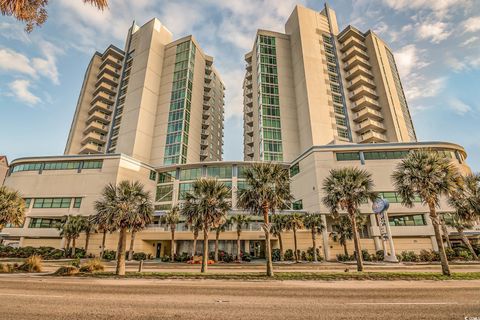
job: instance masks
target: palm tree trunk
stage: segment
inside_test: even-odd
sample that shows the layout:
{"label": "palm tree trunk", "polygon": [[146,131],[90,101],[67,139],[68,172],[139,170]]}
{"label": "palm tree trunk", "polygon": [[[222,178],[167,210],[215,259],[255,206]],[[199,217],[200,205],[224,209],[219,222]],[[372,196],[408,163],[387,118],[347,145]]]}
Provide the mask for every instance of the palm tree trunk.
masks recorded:
{"label": "palm tree trunk", "polygon": [[202,273],[206,273],[207,272],[208,260],[208,253],[209,255],[208,248],[208,228],[205,224],[204,229],[203,250],[202,265],[201,271]]}
{"label": "palm tree trunk", "polygon": [[280,250],[280,261],[284,261],[284,255],[283,242],[282,237],[280,232],[278,235]]}
{"label": "palm tree trunk", "polygon": [[102,242],[101,246],[100,259],[103,259],[105,249],[105,245],[106,239],[107,230],[103,230]]}
{"label": "palm tree trunk", "polygon": [[76,238],[73,238],[72,241],[72,258],[75,258],[76,248]]}
{"label": "palm tree trunk", "polygon": [[273,265],[271,251],[270,235],[270,231],[271,225],[270,227],[268,212],[269,214],[269,209],[268,205],[264,205],[262,209],[263,211],[264,221],[265,243],[266,268],[266,275],[269,277],[273,277]]}
{"label": "palm tree trunk", "polygon": [[129,250],[128,257],[128,261],[131,261],[133,258],[135,237],[136,235],[136,231],[132,231],[131,234],[130,248]]}
{"label": "palm tree trunk", "polygon": [[451,242],[449,236],[448,230],[444,220],[443,218],[440,218],[440,220],[442,228],[442,232],[444,236],[447,243],[448,248],[452,248]]}
{"label": "palm tree trunk", "polygon": [[175,226],[171,226],[171,256],[170,258],[171,262],[174,262],[175,254],[175,231],[176,227]]}
{"label": "palm tree trunk", "polygon": [[355,213],[354,209],[350,208],[348,210],[352,225],[354,241],[355,251],[356,252],[357,270],[359,272],[363,271],[363,259],[361,249],[361,245],[359,240],[359,236],[357,227],[357,223],[355,217]]}
{"label": "palm tree trunk", "polygon": [[116,274],[119,275],[125,275],[125,258],[126,252],[125,254],[126,248],[126,238],[127,228],[122,228],[119,233],[119,238],[117,254],[117,259]]}
{"label": "palm tree trunk", "polygon": [[196,254],[196,253],[197,237],[199,236],[194,234],[193,247],[193,251],[192,256],[193,258]]}
{"label": "palm tree trunk", "polygon": [[457,230],[462,240],[467,247],[469,249],[473,256],[475,260],[478,260],[478,257],[471,244],[467,237],[466,237],[464,233],[463,228],[457,228]]}
{"label": "palm tree trunk", "polygon": [[68,257],[69,256],[70,246],[70,242],[71,240],[68,236],[66,239],[65,257]]}
{"label": "palm tree trunk", "polygon": [[443,275],[450,276],[451,274],[448,261],[447,259],[445,250],[442,237],[440,233],[439,218],[436,212],[435,205],[434,203],[429,203],[430,217],[432,221],[433,226],[436,240],[439,251],[440,259],[441,257],[442,273]]}
{"label": "palm tree trunk", "polygon": [[241,232],[238,232],[237,230],[237,262],[241,262],[241,257],[240,238]]}
{"label": "palm tree trunk", "polygon": [[219,243],[219,239],[220,231],[218,230],[216,230],[215,247],[214,259],[215,263],[218,263],[218,257]]}
{"label": "palm tree trunk", "polygon": [[294,237],[294,242],[295,256],[294,254],[295,258],[295,262],[298,263],[299,261],[297,245],[297,235],[296,231],[297,233],[296,227],[293,227]]}
{"label": "palm tree trunk", "polygon": [[316,233],[314,228],[312,228],[312,235],[313,251],[313,260],[314,262],[318,262],[318,259],[316,249]]}
{"label": "palm tree trunk", "polygon": [[86,232],[85,237],[85,253],[87,256],[88,252],[88,249],[90,237],[90,232]]}
{"label": "palm tree trunk", "polygon": [[342,243],[342,244],[344,251],[345,256],[348,257],[348,252],[347,245],[346,241]]}

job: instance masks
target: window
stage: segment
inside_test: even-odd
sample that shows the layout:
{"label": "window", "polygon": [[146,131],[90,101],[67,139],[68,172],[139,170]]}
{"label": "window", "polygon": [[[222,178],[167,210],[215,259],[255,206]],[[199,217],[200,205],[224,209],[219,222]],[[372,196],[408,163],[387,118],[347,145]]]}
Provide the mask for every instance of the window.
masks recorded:
{"label": "window", "polygon": [[347,129],[341,128],[337,128],[337,133],[339,137],[345,139],[349,139],[349,133]]}
{"label": "window", "polygon": [[343,126],[347,126],[347,122],[345,118],[339,116],[335,116],[336,124],[339,125]]}
{"label": "window", "polygon": [[302,210],[303,208],[303,204],[302,200],[298,200],[292,203],[292,210]]}
{"label": "window", "polygon": [[179,188],[179,200],[185,200],[186,196],[186,194],[192,191],[193,189],[193,184],[191,183],[180,183]]}
{"label": "window", "polygon": [[78,197],[73,199],[75,200],[74,201],[73,208],[80,208],[81,206],[82,198]]}
{"label": "window", "polygon": [[173,171],[163,172],[159,173],[159,183],[165,183],[172,182],[175,180],[176,174],[176,170],[171,170]]}
{"label": "window", "polygon": [[39,171],[41,168],[42,163],[28,163],[30,164],[25,164],[15,165],[12,170],[12,172],[29,171]]}
{"label": "window", "polygon": [[154,208],[156,210],[171,210],[172,206],[172,204],[161,204],[159,205],[155,205]]}
{"label": "window", "polygon": [[346,153],[336,153],[336,157],[337,161],[349,161],[360,160],[360,154],[357,152],[350,152]]}
{"label": "window", "polygon": [[242,181],[237,181],[237,189],[238,191],[245,190],[249,188],[249,184],[245,181],[240,180]]}
{"label": "window", "polygon": [[149,175],[149,179],[155,181],[156,179],[156,175],[157,175],[156,171],[151,170]]}
{"label": "window", "polygon": [[427,224],[425,218],[424,214],[417,214],[415,215],[393,216],[389,216],[389,222],[390,226],[423,226]]}
{"label": "window", "polygon": [[173,186],[172,184],[168,184],[166,185],[161,185],[157,186],[156,195],[156,201],[160,202],[167,201],[172,201],[173,195]]}
{"label": "window", "polygon": [[78,169],[80,166],[80,162],[47,162],[46,164],[45,162],[44,170],[61,170]]}
{"label": "window", "polygon": [[72,198],[35,198],[33,208],[70,208],[70,203],[71,205]]}
{"label": "window", "polygon": [[[379,192],[379,197],[388,200],[389,203],[400,203],[402,202],[402,198],[401,197],[397,192],[391,191],[382,191],[384,192]],[[417,203],[421,203],[421,199],[419,196],[415,195],[413,202]]]}
{"label": "window", "polygon": [[230,179],[232,176],[232,167],[228,166],[229,167],[208,167],[207,169],[207,173],[208,177],[215,177],[221,179]]}
{"label": "window", "polygon": [[201,177],[202,175],[202,169],[200,168],[195,168],[193,169],[184,169],[180,171],[180,179],[181,181],[190,180],[195,180]]}
{"label": "window", "polygon": [[290,176],[292,177],[298,174],[300,171],[299,163],[296,164],[290,167]]}
{"label": "window", "polygon": [[394,159],[402,159],[406,157],[408,155],[409,151],[385,151],[381,152],[364,152],[364,156],[365,160],[375,160]]}
{"label": "window", "polygon": [[29,198],[25,198],[24,200],[25,204],[25,208],[27,209],[30,208],[31,200],[33,199]]}
{"label": "window", "polygon": [[61,219],[55,218],[32,218],[30,221],[28,228],[56,228],[58,223],[60,223]]}

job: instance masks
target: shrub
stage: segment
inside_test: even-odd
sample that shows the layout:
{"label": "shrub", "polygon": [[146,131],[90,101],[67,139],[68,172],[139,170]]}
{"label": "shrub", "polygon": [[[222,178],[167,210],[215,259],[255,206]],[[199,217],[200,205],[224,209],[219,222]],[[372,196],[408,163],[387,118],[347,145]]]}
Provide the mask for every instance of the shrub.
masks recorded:
{"label": "shrub", "polygon": [[385,256],[383,250],[377,250],[375,254],[375,261],[383,261]]}
{"label": "shrub", "polygon": [[91,273],[97,271],[102,271],[104,270],[104,266],[100,259],[92,259],[90,260],[89,260],[82,265],[79,270],[82,272]]}
{"label": "shrub", "polygon": [[413,251],[405,251],[401,252],[401,261],[408,262],[418,262],[419,260],[419,256]]}
{"label": "shrub", "polygon": [[15,267],[11,264],[4,264],[0,263],[0,273],[11,273],[15,271]]}
{"label": "shrub", "polygon": [[73,266],[63,266],[56,270],[55,275],[68,276],[74,275],[79,273],[79,269],[77,267]]}
{"label": "shrub", "polygon": [[373,261],[374,259],[369,253],[367,249],[362,249],[362,255],[363,261]]}
{"label": "shrub", "polygon": [[[313,256],[313,247],[309,247],[307,250],[306,255],[306,261],[312,262],[314,257]],[[319,248],[316,248],[317,257],[317,261],[323,261],[323,256],[321,256]]]}
{"label": "shrub", "polygon": [[163,256],[159,258],[161,259],[160,260],[163,262],[169,262],[170,260],[170,256]]}
{"label": "shrub", "polygon": [[294,259],[294,253],[292,249],[287,249],[284,254],[284,260],[289,261],[293,261]]}
{"label": "shrub", "polygon": [[276,248],[274,249],[272,249],[272,260],[273,262],[280,261],[280,249]]}
{"label": "shrub", "polygon": [[185,252],[181,252],[183,253],[179,255],[175,255],[175,261],[178,262],[185,262],[190,260],[190,256]]}
{"label": "shrub", "polygon": [[351,261],[355,260],[355,256],[353,255],[338,254],[336,255],[337,261],[342,262]]}
{"label": "shrub", "polygon": [[112,250],[105,250],[103,255],[103,259],[108,260],[114,260],[116,256],[116,251]]}
{"label": "shrub", "polygon": [[436,256],[435,252],[431,250],[428,250],[422,249],[419,255],[419,259],[420,261],[429,262],[436,261]]}
{"label": "shrub", "polygon": [[147,254],[143,252],[137,252],[139,253],[134,253],[133,255],[133,259],[137,261],[144,260],[148,259],[147,258]]}
{"label": "shrub", "polygon": [[253,259],[252,258],[250,254],[251,253],[246,252],[242,252],[241,255],[242,261],[249,262]]}
{"label": "shrub", "polygon": [[458,259],[463,260],[472,260],[473,258],[472,254],[471,253],[467,248],[463,247],[457,247],[455,248],[454,249],[455,255]]}
{"label": "shrub", "polygon": [[80,268],[80,259],[76,258],[78,259],[74,259],[71,261],[71,265],[76,267],[79,268]]}
{"label": "shrub", "polygon": [[233,262],[235,260],[233,255],[226,252],[222,250],[220,251],[219,252],[219,261],[224,261],[222,262],[228,263]]}
{"label": "shrub", "polygon": [[22,265],[20,265],[18,269],[22,271],[29,272],[42,272],[42,260],[41,256],[35,255],[31,255],[33,256],[28,257]]}
{"label": "shrub", "polygon": [[[454,260],[456,256],[456,252],[451,248],[447,248],[449,247],[445,248],[446,256],[447,256],[447,260]],[[437,256],[438,254],[438,259],[434,260],[436,261],[440,261],[440,257],[438,253],[433,251]]]}

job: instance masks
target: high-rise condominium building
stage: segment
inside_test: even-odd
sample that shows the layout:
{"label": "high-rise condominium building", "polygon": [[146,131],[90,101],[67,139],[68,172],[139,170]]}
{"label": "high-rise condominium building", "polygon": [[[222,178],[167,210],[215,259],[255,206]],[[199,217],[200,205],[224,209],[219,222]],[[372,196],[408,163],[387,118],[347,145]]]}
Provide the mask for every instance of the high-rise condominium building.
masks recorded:
{"label": "high-rise condominium building", "polygon": [[213,58],[205,54],[193,37],[189,36],[173,41],[171,33],[155,18],[141,27],[133,25],[128,33],[124,50],[110,45],[104,53],[95,53],[89,65],[85,76],[64,154],[122,153],[154,166],[166,164],[186,163],[202,161],[217,161],[222,160],[224,104],[224,85],[213,64]]}
{"label": "high-rise condominium building", "polygon": [[291,161],[314,145],[349,143],[416,142],[416,136],[392,51],[372,30],[364,33],[350,25],[340,32],[337,23],[335,12],[327,6],[321,13],[298,5],[285,24],[285,33],[258,30],[252,51],[245,55],[246,73],[243,85],[244,89],[244,160]]}

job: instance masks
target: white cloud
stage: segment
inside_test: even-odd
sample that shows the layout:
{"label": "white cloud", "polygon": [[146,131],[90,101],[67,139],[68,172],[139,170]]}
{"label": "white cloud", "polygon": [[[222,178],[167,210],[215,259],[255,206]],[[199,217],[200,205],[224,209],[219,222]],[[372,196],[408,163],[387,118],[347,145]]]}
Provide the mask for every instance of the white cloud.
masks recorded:
{"label": "white cloud", "polygon": [[449,9],[467,8],[471,6],[473,2],[472,0],[383,0],[383,2],[393,9],[402,11],[407,10],[429,10],[435,13],[436,17],[445,17]]}
{"label": "white cloud", "polygon": [[451,99],[448,104],[449,108],[453,110],[456,113],[460,115],[464,115],[472,111],[472,109],[470,106],[458,99]]}
{"label": "white cloud", "polygon": [[40,74],[50,79],[55,84],[59,85],[59,73],[56,64],[56,56],[64,51],[62,50],[51,43],[46,41],[45,41],[40,44],[40,50],[42,51],[44,58],[33,58],[32,61],[34,67],[38,72]]}
{"label": "white cloud", "polygon": [[424,52],[416,47],[415,45],[406,45],[395,52],[395,60],[398,68],[401,75],[406,78],[411,74],[413,70],[417,70],[423,68],[428,65],[428,62],[424,61],[422,56]]}
{"label": "white cloud", "polygon": [[475,16],[477,17],[472,17],[468,19],[463,23],[463,27],[465,28],[465,32],[475,32],[480,30],[480,16]]}
{"label": "white cloud", "polygon": [[417,26],[418,29],[417,34],[418,37],[423,40],[428,39],[433,43],[438,43],[448,38],[452,32],[448,24],[443,22],[438,21],[431,23],[423,23]]}
{"label": "white cloud", "polygon": [[30,59],[26,56],[13,50],[6,48],[0,48],[0,69],[9,72],[15,72],[29,75],[35,78],[36,74],[35,69],[31,67],[30,63]]}
{"label": "white cloud", "polygon": [[468,46],[473,43],[479,40],[480,38],[476,36],[472,36],[474,37],[469,38],[462,43],[461,46]]}
{"label": "white cloud", "polygon": [[35,105],[41,101],[39,97],[34,95],[30,90],[30,80],[27,80],[24,79],[20,80],[16,80],[10,83],[9,85],[10,91],[11,89],[11,94],[19,100],[30,105]]}
{"label": "white cloud", "polygon": [[415,74],[409,79],[408,79],[405,92],[408,100],[415,100],[419,99],[430,98],[438,96],[445,87],[447,79],[446,77],[441,77],[433,79],[428,79],[421,75]]}
{"label": "white cloud", "polygon": [[460,59],[451,56],[446,59],[447,64],[454,70],[452,71],[459,72],[474,69],[480,68],[480,57],[476,54],[472,56],[463,56],[461,61]]}

